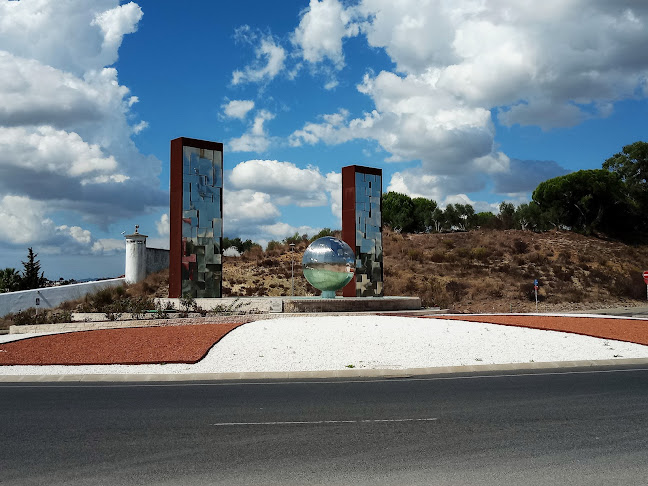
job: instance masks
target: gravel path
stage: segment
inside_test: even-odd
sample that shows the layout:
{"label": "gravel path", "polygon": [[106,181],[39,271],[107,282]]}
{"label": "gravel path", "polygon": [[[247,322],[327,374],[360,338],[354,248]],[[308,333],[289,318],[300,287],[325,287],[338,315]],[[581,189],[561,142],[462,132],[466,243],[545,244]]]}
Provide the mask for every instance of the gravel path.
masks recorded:
{"label": "gravel path", "polygon": [[[445,319],[418,319],[406,317],[366,316],[338,316],[330,317],[281,318],[248,323],[233,330],[211,349],[204,359],[194,364],[47,366],[0,366],[0,375],[52,374],[177,373],[205,373],[340,370],[350,368],[381,369],[397,369],[447,366],[635,358],[648,358],[648,346],[559,332]],[[16,335],[0,336],[0,342],[6,342]]]}

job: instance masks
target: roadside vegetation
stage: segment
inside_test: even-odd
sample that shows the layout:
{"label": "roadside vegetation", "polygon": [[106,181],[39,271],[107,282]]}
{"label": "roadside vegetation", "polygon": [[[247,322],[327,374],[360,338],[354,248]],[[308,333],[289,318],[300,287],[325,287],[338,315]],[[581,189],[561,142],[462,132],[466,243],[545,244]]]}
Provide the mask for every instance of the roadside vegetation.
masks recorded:
{"label": "roadside vegetation", "polygon": [[[384,295],[420,295],[424,306],[446,308],[458,312],[530,312],[536,309],[534,281],[538,281],[538,309],[542,311],[571,311],[646,304],[646,287],[641,272],[648,267],[648,246],[642,244],[648,234],[648,143],[636,142],[604,162],[601,169],[576,172],[544,181],[535,189],[531,202],[517,206],[502,201],[498,214],[487,212],[476,213],[471,205],[451,204],[442,210],[433,200],[391,192],[383,196]],[[223,238],[223,248],[236,249],[223,258],[223,296],[310,296],[319,294],[303,277],[301,261],[308,244],[321,236],[340,236],[340,231],[326,228],[314,236],[296,234],[281,241],[270,241],[265,249],[250,240]],[[155,310],[154,297],[168,296],[168,270],[151,276],[137,285],[108,289],[74,302],[66,302],[59,309],[43,312],[37,316],[34,309],[3,318],[0,329],[12,323],[37,323],[47,319],[58,322],[69,318],[71,312],[137,313]],[[24,281],[35,282],[43,277],[36,256],[30,247],[22,276],[13,269],[0,270],[0,290]]]}

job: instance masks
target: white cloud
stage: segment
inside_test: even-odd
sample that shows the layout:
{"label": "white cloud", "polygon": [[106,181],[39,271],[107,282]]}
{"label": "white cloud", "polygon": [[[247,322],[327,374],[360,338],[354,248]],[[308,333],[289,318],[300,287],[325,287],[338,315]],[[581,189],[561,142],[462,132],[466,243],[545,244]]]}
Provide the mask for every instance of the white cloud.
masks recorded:
{"label": "white cloud", "polygon": [[0,244],[4,246],[17,247],[28,245],[37,247],[39,252],[59,254],[102,254],[110,252],[115,248],[101,242],[104,240],[96,240],[90,231],[79,226],[57,225],[47,216],[53,210],[46,204],[23,196],[5,195],[0,200]]}
{"label": "white cloud", "polygon": [[142,12],[137,5],[132,2],[126,5],[119,6],[119,0],[94,0],[90,3],[85,0],[68,0],[64,2],[53,0],[31,0],[29,1],[8,1],[0,2],[0,45],[4,51],[10,52],[19,57],[36,60],[45,65],[79,76],[90,70],[98,70],[115,63],[123,35],[135,31]]}
{"label": "white cloud", "polygon": [[145,121],[141,121],[132,127],[132,131],[134,134],[138,134],[142,132],[144,130],[149,127],[149,123]]}
{"label": "white cloud", "polygon": [[[520,167],[496,149],[493,115],[504,125],[535,125],[545,129],[573,126],[593,117],[604,117],[612,113],[615,101],[638,96],[644,90],[648,76],[648,57],[644,48],[648,41],[648,4],[627,0],[615,3],[566,0],[544,2],[541,7],[531,3],[508,0],[490,2],[427,0],[363,0],[352,10],[356,24],[370,46],[384,49],[396,66],[396,71],[367,74],[357,89],[371,98],[376,109],[354,117],[342,110],[305,125],[288,139],[292,146],[320,143],[337,144],[356,139],[375,140],[389,155],[387,161],[418,161],[421,165],[395,173],[389,186],[409,193],[442,200],[449,195],[484,189],[488,179],[499,173],[495,189],[516,187],[521,191],[529,185],[518,175]],[[340,30],[333,29],[333,53],[337,53]],[[559,174],[562,170],[555,162],[544,174]],[[322,60],[328,51],[314,50],[313,59]],[[342,59],[341,52],[332,58]]]}
{"label": "white cloud", "polygon": [[226,189],[224,195],[224,204],[223,213],[225,218],[224,225],[228,232],[232,231],[236,228],[252,225],[265,224],[273,222],[280,216],[280,212],[272,201],[271,195],[251,189],[235,190]]}
{"label": "white cloud", "polygon": [[156,222],[156,228],[159,236],[164,237],[168,237],[170,233],[170,223],[168,213],[161,214],[160,220]]}
{"label": "white cloud", "polygon": [[300,235],[306,234],[310,236],[318,233],[323,228],[319,228],[303,225],[298,227],[285,223],[281,222],[270,225],[261,226],[260,230],[265,233],[276,239],[283,239],[296,233]]}
{"label": "white cloud", "polygon": [[[351,22],[351,15],[338,0],[311,0],[308,8],[303,11],[299,25],[294,32],[292,38],[293,44],[297,46],[303,59],[313,64],[321,62],[326,59],[330,60],[337,69],[341,69],[344,64],[344,55],[342,49],[342,38],[356,36],[359,31],[357,25]],[[329,90],[333,87],[329,82]]]}
{"label": "white cloud", "polygon": [[[120,6],[118,0],[98,0],[90,3],[79,0],[60,2],[49,0],[34,0],[27,2],[0,2],[0,142],[0,193],[26,199],[33,208],[41,208],[33,220],[49,221],[45,214],[57,219],[74,215],[74,220],[91,221],[104,227],[119,218],[166,205],[168,196],[159,187],[160,160],[140,153],[130,137],[147,127],[146,121],[137,121],[131,109],[138,100],[126,87],[119,84],[117,69],[109,66],[115,62],[124,34],[136,31],[142,10],[133,2]],[[78,250],[83,238],[76,228],[77,224],[57,224],[52,221],[46,234],[64,233],[75,242]],[[40,233],[26,229],[24,233],[38,239]]]}
{"label": "white cloud", "polygon": [[252,123],[246,132],[238,138],[233,138],[228,141],[228,149],[233,152],[254,152],[261,153],[267,150],[270,145],[270,139],[264,126],[265,122],[273,119],[276,116],[266,110],[260,110],[256,114]]}
{"label": "white cloud", "polygon": [[252,110],[255,104],[253,100],[232,100],[227,103],[223,105],[223,110],[226,117],[231,118],[244,119],[248,112]]}
{"label": "white cloud", "polygon": [[[71,178],[75,178],[82,184],[92,183],[97,175],[109,175],[115,180],[123,181],[129,178],[118,172],[118,164],[113,156],[106,156],[98,145],[91,145],[83,141],[77,133],[70,133],[47,126],[42,126],[32,130],[24,128],[0,128],[0,169],[6,174],[10,168],[14,172],[12,176],[6,177],[1,184],[13,185],[12,177],[19,178],[30,172],[37,172],[43,175],[49,174],[53,175],[62,174]],[[20,145],[16,144],[17,139],[21,141]]]}
{"label": "white cloud", "polygon": [[88,72],[84,77],[78,77],[67,72],[59,70],[35,60],[18,57],[8,52],[0,51],[0,125],[10,126],[27,125],[52,125],[63,128],[90,122],[104,122],[116,109],[120,111],[125,110],[128,103],[123,101],[130,90],[116,83],[116,71],[112,69]]}
{"label": "white cloud", "polygon": [[286,57],[285,51],[281,46],[277,45],[272,37],[267,36],[261,39],[260,45],[255,50],[256,61],[242,70],[237,70],[233,72],[231,84],[235,85],[252,82],[266,82],[272,80],[283,70]]}
{"label": "white cloud", "polygon": [[272,195],[274,203],[281,205],[294,204],[298,206],[308,207],[325,205],[329,202],[326,195],[328,179],[320,173],[319,168],[310,166],[302,170],[292,163],[273,160],[250,160],[240,163],[234,167],[228,181],[236,188],[250,189]]}
{"label": "white cloud", "polygon": [[92,247],[92,254],[101,254],[106,255],[113,254],[117,254],[121,253],[125,251],[125,239],[116,239],[108,238],[106,239],[99,239],[95,241]]}
{"label": "white cloud", "polygon": [[113,49],[116,55],[117,50],[121,44],[124,35],[137,31],[137,24],[143,15],[141,8],[133,2],[130,3],[122,5],[106,11],[96,14],[90,25],[98,25],[102,30],[104,37],[102,46],[106,49]]}

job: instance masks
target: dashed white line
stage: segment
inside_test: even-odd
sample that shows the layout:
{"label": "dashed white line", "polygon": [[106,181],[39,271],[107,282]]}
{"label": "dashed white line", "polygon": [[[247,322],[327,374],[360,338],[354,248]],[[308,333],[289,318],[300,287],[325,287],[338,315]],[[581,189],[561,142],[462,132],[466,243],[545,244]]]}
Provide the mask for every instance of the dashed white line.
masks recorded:
{"label": "dashed white line", "polygon": [[423,422],[436,421],[438,418],[406,418],[404,419],[372,419],[350,420],[331,420],[309,421],[279,421],[257,422],[228,422],[209,424],[213,426],[254,426],[261,425],[265,426],[282,425],[309,425],[332,424],[347,424],[370,423],[387,423],[410,422]]}

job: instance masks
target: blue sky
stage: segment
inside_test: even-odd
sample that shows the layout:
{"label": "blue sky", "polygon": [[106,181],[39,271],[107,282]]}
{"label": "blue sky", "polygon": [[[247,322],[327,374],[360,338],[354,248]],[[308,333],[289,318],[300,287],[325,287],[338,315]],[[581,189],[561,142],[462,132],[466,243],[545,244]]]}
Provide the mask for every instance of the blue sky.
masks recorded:
{"label": "blue sky", "polygon": [[225,143],[225,234],[264,243],[299,232],[313,234],[323,227],[340,228],[340,169],[355,163],[383,168],[383,189],[432,198],[442,205],[460,202],[496,212],[500,201],[525,202],[540,181],[575,170],[595,168],[626,144],[647,139],[648,4],[631,0],[476,1],[472,0],[324,0],[277,2],[258,0],[235,2],[148,0],[121,3],[117,0],[0,0],[0,267],[21,267],[28,245],[38,252],[47,278],[80,278],[121,275],[124,260],[122,231],[131,232],[136,224],[149,236],[149,246],[168,247],[169,141],[182,135]]}

